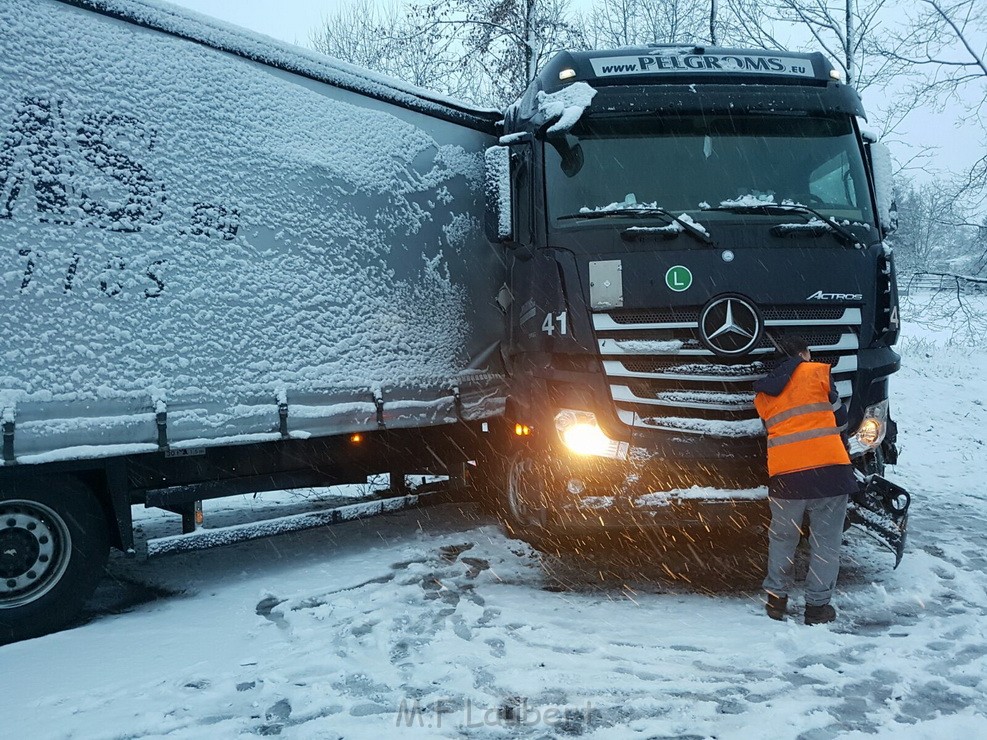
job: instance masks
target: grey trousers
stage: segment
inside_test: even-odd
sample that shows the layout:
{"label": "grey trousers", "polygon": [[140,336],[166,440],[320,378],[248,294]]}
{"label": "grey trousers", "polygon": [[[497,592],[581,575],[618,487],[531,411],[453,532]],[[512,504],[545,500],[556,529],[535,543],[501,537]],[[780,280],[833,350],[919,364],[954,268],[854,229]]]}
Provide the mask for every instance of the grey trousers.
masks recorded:
{"label": "grey trousers", "polygon": [[769,498],[772,517],[769,532],[769,546],[767,576],[763,583],[764,589],[771,594],[782,597],[787,596],[791,587],[796,548],[799,542],[804,514],[808,513],[810,558],[805,584],[805,601],[806,605],[819,606],[829,603],[838,578],[840,562],[840,549],[847,502],[847,495],[811,499],[789,499]]}

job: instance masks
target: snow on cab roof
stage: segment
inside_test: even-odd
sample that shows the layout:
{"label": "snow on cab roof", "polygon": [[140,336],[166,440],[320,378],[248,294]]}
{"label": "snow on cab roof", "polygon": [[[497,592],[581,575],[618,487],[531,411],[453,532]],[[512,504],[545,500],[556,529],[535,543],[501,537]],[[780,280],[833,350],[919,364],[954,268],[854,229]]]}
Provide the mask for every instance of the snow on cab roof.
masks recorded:
{"label": "snow on cab roof", "polygon": [[85,9],[172,35],[322,82],[491,133],[502,114],[498,111],[473,107],[466,103],[347,63],[322,54],[276,40],[272,38],[160,0],[56,0],[61,3]]}

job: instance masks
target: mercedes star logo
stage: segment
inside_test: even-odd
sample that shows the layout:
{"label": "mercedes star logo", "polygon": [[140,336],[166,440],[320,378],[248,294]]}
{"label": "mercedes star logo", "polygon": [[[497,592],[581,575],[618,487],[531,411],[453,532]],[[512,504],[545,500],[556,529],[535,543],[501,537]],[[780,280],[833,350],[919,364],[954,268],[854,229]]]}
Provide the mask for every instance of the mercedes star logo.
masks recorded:
{"label": "mercedes star logo", "polygon": [[717,354],[725,356],[736,356],[744,354],[754,347],[760,338],[762,323],[756,307],[747,300],[733,296],[726,296],[713,299],[703,310],[700,320],[700,331],[702,339],[707,346]]}

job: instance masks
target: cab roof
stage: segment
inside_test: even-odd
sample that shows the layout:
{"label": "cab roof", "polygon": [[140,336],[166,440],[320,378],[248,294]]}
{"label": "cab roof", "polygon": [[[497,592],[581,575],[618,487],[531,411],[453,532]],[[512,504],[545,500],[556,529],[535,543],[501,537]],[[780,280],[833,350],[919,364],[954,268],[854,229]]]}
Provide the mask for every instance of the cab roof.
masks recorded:
{"label": "cab roof", "polygon": [[839,78],[833,76],[834,67],[823,54],[765,50],[758,50],[675,44],[620,48],[615,50],[565,51],[558,53],[540,72],[536,81],[540,90],[551,93],[575,81],[585,81],[595,87],[617,84],[707,83],[823,85],[835,83]]}
{"label": "cab roof", "polygon": [[531,82],[522,97],[505,111],[505,132],[538,131],[557,119],[541,102],[565,95],[565,89],[588,85],[592,90],[591,102],[583,107],[587,115],[721,113],[851,115],[867,118],[858,93],[840,80],[829,60],[821,53],[802,53],[675,44],[605,50],[558,52]]}

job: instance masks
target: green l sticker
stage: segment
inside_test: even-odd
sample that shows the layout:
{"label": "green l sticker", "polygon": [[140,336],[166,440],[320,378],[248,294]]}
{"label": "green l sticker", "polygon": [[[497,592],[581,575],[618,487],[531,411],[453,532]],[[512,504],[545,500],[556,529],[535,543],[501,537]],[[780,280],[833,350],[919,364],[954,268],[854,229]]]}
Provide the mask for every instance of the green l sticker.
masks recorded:
{"label": "green l sticker", "polygon": [[682,292],[688,289],[694,280],[691,272],[686,266],[677,265],[668,269],[665,277],[666,285],[673,291],[678,292]]}

